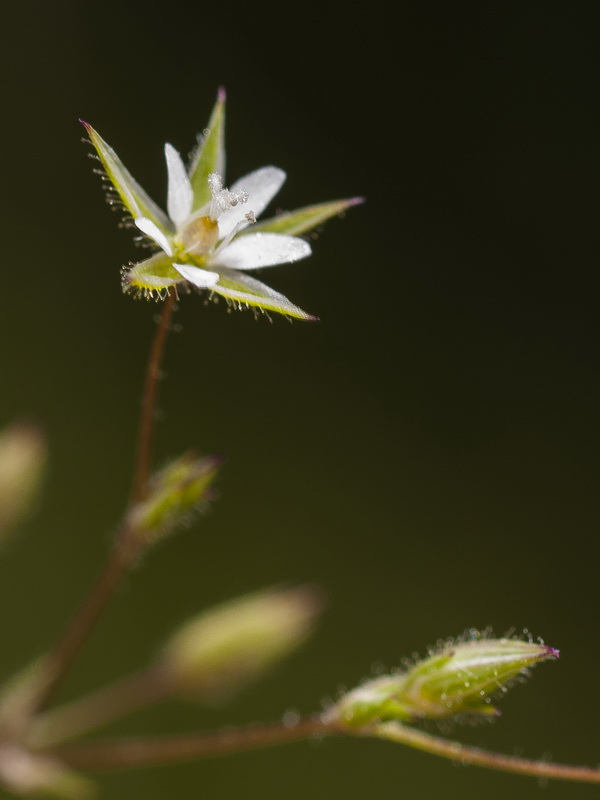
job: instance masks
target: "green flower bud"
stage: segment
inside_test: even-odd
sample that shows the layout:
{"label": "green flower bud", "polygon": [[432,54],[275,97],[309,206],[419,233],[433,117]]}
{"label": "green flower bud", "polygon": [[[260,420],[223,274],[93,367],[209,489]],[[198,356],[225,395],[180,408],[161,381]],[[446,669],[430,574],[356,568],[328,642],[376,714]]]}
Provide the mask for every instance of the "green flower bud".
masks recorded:
{"label": "green flower bud", "polygon": [[165,673],[179,691],[208,702],[218,700],[238,690],[261,675],[299,646],[307,637],[322,606],[321,595],[312,585],[287,589],[270,589],[239,598],[212,609],[187,622],[173,635],[164,648],[161,663]]}
{"label": "green flower bud", "polygon": [[35,427],[22,423],[15,423],[0,433],[0,542],[17,525],[23,521],[30,512],[42,479],[46,458],[46,442],[40,431]]}
{"label": "green flower bud", "polygon": [[192,453],[187,453],[169,464],[151,479],[147,497],[132,510],[129,520],[130,529],[134,531],[136,536],[150,540],[162,538],[172,532],[174,528],[189,521],[192,513],[202,507],[211,495],[211,486],[221,462],[215,457],[198,458]]}
{"label": "green flower bud", "polygon": [[[528,668],[543,660],[559,657],[558,651],[543,644],[515,639],[490,639],[483,637],[443,644],[439,650],[402,673],[379,677],[360,686],[343,697],[330,713],[343,722],[353,725],[360,725],[373,721],[398,720],[408,722],[424,719],[443,719],[463,714],[493,716],[500,713],[492,704],[491,696],[507,690],[516,677],[526,673]],[[470,632],[472,638],[480,635]]]}

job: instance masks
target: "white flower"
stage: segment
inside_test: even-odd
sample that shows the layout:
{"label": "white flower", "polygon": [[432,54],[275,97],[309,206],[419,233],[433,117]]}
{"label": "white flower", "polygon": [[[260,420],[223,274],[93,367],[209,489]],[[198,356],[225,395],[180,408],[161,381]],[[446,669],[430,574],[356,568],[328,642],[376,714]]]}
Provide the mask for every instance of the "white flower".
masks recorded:
{"label": "white flower", "polygon": [[101,162],[122,204],[141,233],[161,249],[153,256],[126,269],[123,281],[124,289],[145,296],[163,296],[179,283],[186,281],[196,287],[222,296],[238,307],[253,307],[303,319],[314,319],[283,296],[246,273],[256,269],[297,261],[311,254],[310,244],[298,236],[360,201],[359,198],[315,205],[256,224],[256,220],[282,186],[286,176],[282,169],[272,166],[260,168],[225,189],[223,177],[225,160],[223,143],[225,94],[221,91],[208,126],[187,170],[177,150],[169,144],[164,145],[168,174],[167,215],[155,204],[127,171],[115,153],[90,125],[84,124]]}
{"label": "white flower", "polygon": [[[168,171],[168,211],[175,230],[172,236],[166,236],[153,221],[145,217],[135,220],[136,226],[159,245],[176,271],[185,279],[199,288],[213,290],[235,301],[248,302],[247,294],[257,296],[264,300],[264,295],[269,294],[286,310],[296,316],[300,311],[281,296],[253,279],[249,279],[238,272],[292,262],[306,257],[311,254],[310,244],[298,237],[275,233],[261,232],[238,236],[241,231],[253,223],[285,181],[285,172],[269,165],[252,173],[234,184],[230,190],[223,187],[223,181],[219,173],[211,173],[208,179],[211,195],[210,202],[198,211],[192,212],[193,195],[190,181],[180,156],[174,148],[167,144],[165,149]],[[232,281],[241,288],[231,287]]]}

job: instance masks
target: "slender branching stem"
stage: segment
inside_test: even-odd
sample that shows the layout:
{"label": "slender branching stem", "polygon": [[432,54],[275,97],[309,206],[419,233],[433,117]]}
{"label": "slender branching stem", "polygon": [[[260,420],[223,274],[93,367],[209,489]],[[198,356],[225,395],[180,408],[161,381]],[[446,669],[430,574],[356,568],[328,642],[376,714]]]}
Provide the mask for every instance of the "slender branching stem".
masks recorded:
{"label": "slender branching stem", "polygon": [[168,679],[168,674],[162,665],[154,665],[97,690],[77,700],[47,712],[33,721],[28,737],[28,743],[35,748],[48,748],[96,729],[141,708],[145,708],[169,697],[173,692],[173,683]]}
{"label": "slender branching stem", "polygon": [[191,734],[159,738],[142,738],[119,739],[62,746],[48,752],[75,768],[93,771],[123,769],[150,766],[236,753],[242,751],[332,735],[349,735],[384,739],[403,744],[468,765],[473,765],[543,779],[555,779],[573,782],[600,783],[600,769],[567,765],[500,754],[467,746],[435,736],[399,723],[390,723],[352,727],[324,720],[322,716],[312,716],[289,725],[283,723],[227,730],[215,733]]}
{"label": "slender branching stem", "polygon": [[393,722],[367,727],[350,729],[346,732],[361,736],[374,737],[408,745],[414,748],[455,761],[463,765],[473,765],[516,774],[526,775],[540,779],[552,779],[588,783],[600,783],[600,769],[549,762],[545,760],[532,760],[515,756],[510,756],[464,745],[460,743],[426,733],[418,729]]}
{"label": "slender branching stem", "polygon": [[[45,658],[37,686],[33,689],[30,704],[30,713],[34,714],[44,709],[67,673],[122,579],[139,555],[140,542],[127,521],[121,530],[107,563],[88,594],[54,647]],[[141,415],[137,442],[133,481],[132,504],[141,501],[146,495],[151,464],[158,387],[165,344],[175,306],[176,294],[169,294],[165,301],[150,352],[143,393]]]}
{"label": "slender branching stem", "polygon": [[125,527],[103,570],[99,575],[82,603],[54,646],[44,658],[40,674],[39,684],[32,693],[30,713],[39,712],[45,708],[66,675],[86,640],[92,631],[119,583],[135,559],[139,546],[135,537],[130,534],[129,530]]}
{"label": "slender branching stem", "polygon": [[134,502],[140,502],[146,495],[151,466],[159,380],[161,373],[161,366],[166,340],[175,306],[176,295],[170,292],[163,304],[162,311],[151,350],[146,372],[142,400],[142,404],[135,459],[132,497]]}
{"label": "slender branching stem", "polygon": [[119,739],[62,746],[48,752],[74,768],[90,771],[124,769],[172,763],[241,752],[247,750],[279,745],[333,733],[331,726],[325,726],[320,717],[316,716],[307,718],[293,724],[256,725],[237,729],[230,729],[214,733],[190,734],[166,737]]}

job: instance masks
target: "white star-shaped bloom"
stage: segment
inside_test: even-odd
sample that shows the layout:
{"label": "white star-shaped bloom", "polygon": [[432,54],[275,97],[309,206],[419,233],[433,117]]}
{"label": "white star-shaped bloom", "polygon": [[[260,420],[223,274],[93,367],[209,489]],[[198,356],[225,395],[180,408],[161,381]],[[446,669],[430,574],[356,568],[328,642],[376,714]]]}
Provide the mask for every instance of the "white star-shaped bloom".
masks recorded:
{"label": "white star-shaped bloom", "polygon": [[279,293],[247,274],[248,271],[297,261],[311,254],[310,244],[299,236],[362,200],[358,198],[315,205],[284,214],[258,224],[256,220],[279,190],[286,178],[285,171],[273,166],[267,166],[250,173],[226,189],[223,178],[225,159],[223,141],[225,95],[221,90],[206,131],[197,148],[187,170],[177,150],[169,144],[164,145],[168,175],[167,214],[155,204],[125,168],[115,153],[91,126],[84,124],[114,191],[108,199],[114,201],[114,192],[140,232],[161,249],[149,258],[124,269],[123,289],[148,297],[164,295],[183,282],[222,296],[237,307],[253,307],[302,319],[315,319]]}

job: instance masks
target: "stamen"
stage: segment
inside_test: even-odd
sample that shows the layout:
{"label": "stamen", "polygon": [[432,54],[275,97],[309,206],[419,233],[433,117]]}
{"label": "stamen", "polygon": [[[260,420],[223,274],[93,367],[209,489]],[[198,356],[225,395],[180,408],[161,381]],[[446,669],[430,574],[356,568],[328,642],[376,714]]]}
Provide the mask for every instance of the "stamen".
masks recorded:
{"label": "stamen", "polygon": [[212,197],[209,215],[213,220],[217,220],[221,213],[231,208],[244,203],[248,200],[248,193],[242,190],[231,191],[223,187],[223,179],[217,172],[209,174],[208,181]]}
{"label": "stamen", "polygon": [[239,221],[220,244],[214,252],[212,256],[214,258],[226,248],[237,234],[243,229],[247,227],[249,223],[251,224],[256,222],[256,218],[253,212],[251,211],[246,214],[244,219]]}

